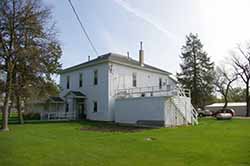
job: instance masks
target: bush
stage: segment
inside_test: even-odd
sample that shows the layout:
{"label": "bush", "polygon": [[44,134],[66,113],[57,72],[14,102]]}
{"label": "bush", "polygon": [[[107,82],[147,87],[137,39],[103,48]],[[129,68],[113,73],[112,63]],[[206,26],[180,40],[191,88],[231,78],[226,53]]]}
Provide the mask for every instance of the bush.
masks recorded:
{"label": "bush", "polygon": [[40,113],[34,112],[24,112],[23,115],[24,120],[40,120]]}

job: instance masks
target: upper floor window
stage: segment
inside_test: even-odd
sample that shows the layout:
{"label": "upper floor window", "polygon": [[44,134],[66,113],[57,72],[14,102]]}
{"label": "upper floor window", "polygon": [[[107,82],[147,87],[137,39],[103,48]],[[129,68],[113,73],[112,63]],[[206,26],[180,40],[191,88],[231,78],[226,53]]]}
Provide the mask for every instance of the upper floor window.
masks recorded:
{"label": "upper floor window", "polygon": [[66,88],[69,89],[70,87],[70,76],[66,76],[68,77],[65,79],[67,79]]}
{"label": "upper floor window", "polygon": [[171,85],[167,84],[167,90],[171,90]]}
{"label": "upper floor window", "polygon": [[165,82],[163,84],[164,86],[168,85],[168,79],[165,79]]}
{"label": "upper floor window", "polygon": [[81,72],[79,75],[79,87],[82,87],[83,85],[83,76]]}
{"label": "upper floor window", "polygon": [[94,101],[93,104],[93,112],[97,112],[98,110],[98,105],[97,101]]}
{"label": "upper floor window", "polygon": [[136,87],[137,86],[137,82],[136,73],[133,73],[132,78],[132,83],[133,87]]}
{"label": "upper floor window", "polygon": [[98,83],[98,70],[95,70],[94,73],[94,85],[97,85]]}
{"label": "upper floor window", "polygon": [[161,90],[162,86],[162,78],[159,78],[159,87]]}

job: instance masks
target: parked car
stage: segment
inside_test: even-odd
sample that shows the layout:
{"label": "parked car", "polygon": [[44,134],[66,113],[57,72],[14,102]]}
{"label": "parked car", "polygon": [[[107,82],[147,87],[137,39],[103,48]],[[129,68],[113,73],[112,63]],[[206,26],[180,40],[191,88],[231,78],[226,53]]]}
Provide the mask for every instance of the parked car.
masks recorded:
{"label": "parked car", "polygon": [[233,115],[230,113],[217,113],[216,115],[216,119],[219,120],[228,120],[232,119]]}
{"label": "parked car", "polygon": [[214,114],[209,110],[203,110],[199,108],[198,110],[197,110],[199,118],[200,117],[211,116]]}
{"label": "parked car", "polygon": [[235,115],[235,111],[232,109],[228,108],[225,108],[221,109],[215,112],[214,115],[216,118],[217,114],[222,113],[229,113],[233,116],[232,117]]}

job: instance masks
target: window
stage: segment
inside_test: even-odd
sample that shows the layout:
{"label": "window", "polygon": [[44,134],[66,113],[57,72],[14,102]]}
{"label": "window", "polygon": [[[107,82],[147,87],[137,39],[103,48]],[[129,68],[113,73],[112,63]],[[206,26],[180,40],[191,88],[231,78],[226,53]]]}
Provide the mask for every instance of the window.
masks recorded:
{"label": "window", "polygon": [[98,110],[98,106],[97,101],[94,101],[93,104],[93,112],[97,112]]}
{"label": "window", "polygon": [[137,86],[136,73],[133,73],[132,78],[132,83],[133,87],[136,87]]}
{"label": "window", "polygon": [[79,87],[82,87],[83,83],[83,77],[81,72],[79,75]]}
{"label": "window", "polygon": [[163,84],[164,86],[168,85],[168,79],[165,79],[165,82]]}
{"label": "window", "polygon": [[70,76],[67,76],[67,81],[66,88],[69,89],[70,87]]}
{"label": "window", "polygon": [[171,85],[168,84],[167,86],[167,90],[170,91],[171,89]]}
{"label": "window", "polygon": [[97,85],[98,83],[98,70],[95,70],[94,73],[94,85]]}
{"label": "window", "polygon": [[159,78],[159,88],[162,89],[162,78]]}
{"label": "window", "polygon": [[69,104],[67,103],[66,105],[65,112],[69,112]]}

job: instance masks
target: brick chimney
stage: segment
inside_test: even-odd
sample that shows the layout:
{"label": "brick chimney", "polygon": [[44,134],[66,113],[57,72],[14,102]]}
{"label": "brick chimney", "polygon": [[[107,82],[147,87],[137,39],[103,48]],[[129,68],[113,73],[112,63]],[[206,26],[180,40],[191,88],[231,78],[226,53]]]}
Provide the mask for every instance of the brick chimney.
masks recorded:
{"label": "brick chimney", "polygon": [[144,66],[144,51],[142,47],[143,42],[141,40],[140,44],[139,57],[139,62],[141,66]]}

